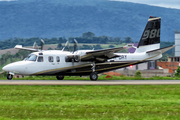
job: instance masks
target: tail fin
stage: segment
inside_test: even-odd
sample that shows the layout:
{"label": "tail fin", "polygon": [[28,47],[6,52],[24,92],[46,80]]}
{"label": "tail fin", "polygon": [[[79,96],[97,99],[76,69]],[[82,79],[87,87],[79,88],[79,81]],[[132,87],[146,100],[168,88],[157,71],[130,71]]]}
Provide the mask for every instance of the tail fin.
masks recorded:
{"label": "tail fin", "polygon": [[161,18],[159,17],[154,17],[150,16],[147,23],[141,38],[139,43],[135,52],[137,53],[142,52],[150,51],[152,50],[159,49],[160,47],[160,34]]}

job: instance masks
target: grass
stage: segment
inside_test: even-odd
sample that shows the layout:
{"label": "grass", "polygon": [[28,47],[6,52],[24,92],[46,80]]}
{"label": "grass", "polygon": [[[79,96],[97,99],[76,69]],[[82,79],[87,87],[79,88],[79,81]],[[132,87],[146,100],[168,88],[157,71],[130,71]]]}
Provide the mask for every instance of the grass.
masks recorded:
{"label": "grass", "polygon": [[180,119],[180,115],[179,111],[180,107],[180,85],[122,85],[120,86],[0,86],[0,119],[6,120],[11,119],[51,119],[96,119],[120,119],[124,120],[147,119],[151,120],[160,119],[171,119],[173,120]]}

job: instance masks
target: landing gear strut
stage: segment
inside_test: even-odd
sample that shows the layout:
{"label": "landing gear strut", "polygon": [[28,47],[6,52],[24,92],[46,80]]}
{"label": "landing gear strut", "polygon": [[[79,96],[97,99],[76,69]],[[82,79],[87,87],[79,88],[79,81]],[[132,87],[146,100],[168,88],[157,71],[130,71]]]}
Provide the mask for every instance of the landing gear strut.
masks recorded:
{"label": "landing gear strut", "polygon": [[92,73],[90,74],[90,78],[92,81],[96,81],[98,78],[98,76],[96,72],[95,71],[95,63],[91,64],[92,68],[90,69],[92,69]]}
{"label": "landing gear strut", "polygon": [[8,74],[7,73],[7,78],[8,80],[12,80],[13,76],[14,75]]}
{"label": "landing gear strut", "polygon": [[64,76],[62,75],[58,75],[60,76],[56,76],[57,80],[63,80],[64,78]]}

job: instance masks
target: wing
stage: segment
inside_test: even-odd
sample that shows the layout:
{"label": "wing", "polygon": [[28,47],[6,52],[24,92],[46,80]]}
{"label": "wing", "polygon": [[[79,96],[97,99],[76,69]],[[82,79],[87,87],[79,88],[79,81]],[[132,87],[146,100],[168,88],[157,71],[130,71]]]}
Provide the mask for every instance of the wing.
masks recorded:
{"label": "wing", "polygon": [[94,61],[103,62],[107,60],[108,59],[112,58],[117,57],[117,55],[113,53],[120,51],[124,49],[123,47],[119,47],[117,48],[112,48],[99,50],[87,51],[85,55],[81,56],[81,61],[92,61],[90,60]]}
{"label": "wing", "polygon": [[34,43],[33,48],[31,48],[22,47],[22,45],[17,45],[13,48],[18,49],[30,51],[37,52],[38,51],[42,51],[43,49],[44,44],[44,40],[41,39],[41,49],[34,49],[35,46],[37,45],[36,42]]}
{"label": "wing", "polygon": [[40,50],[37,49],[30,48],[22,47],[22,45],[17,45],[13,48],[18,49],[25,50],[32,51],[36,52]]}

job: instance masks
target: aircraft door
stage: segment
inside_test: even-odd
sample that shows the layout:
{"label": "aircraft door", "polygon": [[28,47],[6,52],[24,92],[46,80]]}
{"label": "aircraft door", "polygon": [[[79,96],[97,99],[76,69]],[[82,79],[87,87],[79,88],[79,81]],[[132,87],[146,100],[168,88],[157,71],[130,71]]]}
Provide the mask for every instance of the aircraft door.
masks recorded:
{"label": "aircraft door", "polygon": [[54,56],[48,56],[48,62],[47,60],[48,69],[55,69],[55,61]]}
{"label": "aircraft door", "polygon": [[37,61],[38,68],[37,66],[33,66],[39,70],[37,71],[43,71],[45,69],[45,65],[44,67],[45,63],[44,56],[38,56]]}
{"label": "aircraft door", "polygon": [[55,66],[56,68],[60,68],[62,65],[62,61],[61,61],[59,56],[55,56]]}

